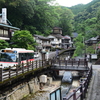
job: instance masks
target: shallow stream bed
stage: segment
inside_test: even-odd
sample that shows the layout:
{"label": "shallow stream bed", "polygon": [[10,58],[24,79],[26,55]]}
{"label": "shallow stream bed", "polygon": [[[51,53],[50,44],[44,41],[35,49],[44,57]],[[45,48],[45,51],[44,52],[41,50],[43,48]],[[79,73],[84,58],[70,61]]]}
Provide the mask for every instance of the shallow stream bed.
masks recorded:
{"label": "shallow stream bed", "polygon": [[70,90],[71,93],[73,89],[78,87],[79,85],[79,81],[77,80],[73,80],[72,84],[67,84],[69,83],[63,84],[62,85],[60,80],[59,80],[55,81],[53,81],[52,84],[48,85],[50,86],[45,86],[42,88],[43,89],[39,91],[34,94],[32,94],[22,99],[23,100],[49,100],[49,97],[51,96],[49,96],[51,92],[52,92],[60,86],[61,88],[62,98],[66,96],[67,96],[67,95]]}

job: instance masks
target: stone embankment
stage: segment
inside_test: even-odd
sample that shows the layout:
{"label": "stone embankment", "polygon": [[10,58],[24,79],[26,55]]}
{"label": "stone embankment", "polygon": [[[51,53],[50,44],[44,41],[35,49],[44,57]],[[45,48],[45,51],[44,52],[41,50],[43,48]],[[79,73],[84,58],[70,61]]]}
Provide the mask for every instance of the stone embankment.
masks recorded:
{"label": "stone embankment", "polygon": [[49,100],[50,94],[52,92],[58,88],[59,88],[59,87],[61,83],[61,81],[52,81],[52,78],[51,77],[47,77],[49,80],[50,81],[44,84],[43,82],[42,85],[40,83],[38,78],[37,77],[32,79],[28,82],[26,82],[21,84],[14,88],[10,90],[5,93],[5,96],[1,95],[0,98],[0,100]]}
{"label": "stone embankment", "polygon": [[28,82],[24,83],[21,84],[16,87],[11,89],[12,90],[6,91],[7,92],[3,94],[6,94],[4,96],[2,95],[0,96],[0,100],[19,100],[28,95],[31,93],[34,93],[38,91],[39,90],[40,90],[38,78],[34,78]]}
{"label": "stone embankment", "polygon": [[50,99],[50,93],[54,91],[59,88],[59,87],[61,83],[61,81],[53,81],[52,83],[48,85],[44,85],[42,89],[37,92],[35,93],[37,94],[34,94],[30,96],[29,96],[23,100],[27,100],[29,99],[27,98],[32,98],[28,100],[51,100]]}

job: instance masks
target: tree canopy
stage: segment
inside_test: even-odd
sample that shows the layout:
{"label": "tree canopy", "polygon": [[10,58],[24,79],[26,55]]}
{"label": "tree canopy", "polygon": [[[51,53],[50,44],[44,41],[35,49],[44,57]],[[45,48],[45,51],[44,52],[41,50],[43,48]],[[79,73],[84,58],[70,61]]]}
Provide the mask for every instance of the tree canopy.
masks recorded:
{"label": "tree canopy", "polygon": [[26,30],[21,30],[23,31],[16,31],[14,35],[11,40],[11,45],[9,45],[13,48],[23,48],[31,50],[35,50],[35,48],[36,42],[35,42],[33,37],[30,33],[30,32]]}
{"label": "tree canopy", "polygon": [[0,49],[4,49],[8,47],[9,47],[9,43],[4,40],[1,40],[0,38]]}
{"label": "tree canopy", "polygon": [[[99,35],[99,28],[100,30],[99,26],[100,24],[99,23],[100,9],[99,11],[100,7],[99,9],[100,1],[98,0],[94,0],[88,4],[80,6],[78,5],[75,6],[70,8],[75,15],[73,25],[74,26],[73,31],[74,31],[80,34],[83,34],[87,40],[88,39],[93,37],[97,37],[95,36]],[[78,7],[78,11],[77,9]],[[77,10],[77,14],[76,12]]]}
{"label": "tree canopy", "polygon": [[70,9],[64,7],[63,6],[59,12],[59,17],[60,15],[59,20],[59,25],[63,30],[63,35],[70,35],[71,37],[72,29],[72,23],[74,15],[73,14]]}
{"label": "tree canopy", "polygon": [[80,56],[82,56],[85,52],[85,47],[84,40],[84,36],[81,35],[83,34],[78,34],[78,35],[74,40],[74,44],[76,48],[75,52],[74,53],[73,57]]}
{"label": "tree canopy", "polygon": [[[18,27],[22,30],[28,30],[33,36],[33,34],[37,34],[46,36],[50,34],[53,27],[56,26],[61,27],[63,31],[63,34],[61,35],[71,35],[72,32],[76,32],[81,35],[84,36],[85,40],[90,39],[88,38],[94,37],[98,35],[99,35],[100,31],[100,1],[98,0],[93,0],[93,1],[89,3],[84,5],[82,4],[77,5],[72,7],[66,8],[68,7],[64,7],[57,5],[51,5],[50,2],[55,0],[0,0],[0,9],[5,7],[7,8],[7,12],[8,18],[12,24],[14,26]],[[27,48],[29,48],[29,46],[24,46]]]}
{"label": "tree canopy", "polygon": [[[87,39],[98,34],[99,33],[95,31],[98,31],[99,27],[99,21],[98,16],[100,15],[98,9],[99,9],[100,1],[98,0],[94,0],[88,4],[85,5],[81,4],[72,7],[66,8],[68,7],[63,7],[56,5],[51,5],[50,2],[55,0],[9,0],[11,1],[5,0],[0,0],[0,8],[6,7],[7,9],[8,14],[8,18],[12,24],[14,26],[18,27],[22,30],[26,30],[30,31],[31,34],[37,34],[46,36],[50,34],[53,27],[56,26],[61,27],[63,31],[63,35],[71,35],[72,32],[76,32],[80,34],[80,33],[84,35]],[[74,20],[73,18],[74,16]]]}
{"label": "tree canopy", "polygon": [[63,28],[63,31],[64,35],[71,34],[72,30],[72,14],[71,10],[67,9],[69,8],[59,6],[51,5],[50,4],[51,1],[55,1],[53,0],[9,0],[11,1],[5,0],[1,0],[0,3],[0,8],[6,7],[7,8],[7,12],[8,18],[12,24],[14,26],[18,27],[22,30],[26,30],[30,31],[31,34],[37,34],[46,36],[50,34],[53,27],[57,26]]}

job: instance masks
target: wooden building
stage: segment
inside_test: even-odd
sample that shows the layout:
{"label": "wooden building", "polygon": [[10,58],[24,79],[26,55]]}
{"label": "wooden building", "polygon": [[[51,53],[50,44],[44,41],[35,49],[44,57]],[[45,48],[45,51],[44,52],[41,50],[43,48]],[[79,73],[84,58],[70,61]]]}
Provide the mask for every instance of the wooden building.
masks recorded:
{"label": "wooden building", "polygon": [[15,27],[13,27],[7,18],[7,9],[6,8],[2,8],[2,13],[0,15],[0,39],[1,39],[5,40],[9,42],[11,39],[11,38],[16,30],[21,30],[19,28]]}

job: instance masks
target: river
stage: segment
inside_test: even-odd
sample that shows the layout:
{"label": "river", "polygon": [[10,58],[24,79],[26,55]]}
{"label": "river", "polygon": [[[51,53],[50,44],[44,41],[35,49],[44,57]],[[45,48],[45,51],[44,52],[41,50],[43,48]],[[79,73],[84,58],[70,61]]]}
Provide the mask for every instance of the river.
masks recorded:
{"label": "river", "polygon": [[50,93],[57,89],[59,87],[61,87],[61,92],[62,98],[68,95],[69,91],[71,93],[73,90],[74,89],[78,87],[79,87],[79,79],[74,79],[72,83],[73,84],[66,83],[62,84],[61,81],[62,80],[55,80],[49,85],[47,85],[43,86],[42,90],[39,91],[34,94],[32,94],[22,99],[23,100],[50,100]]}

